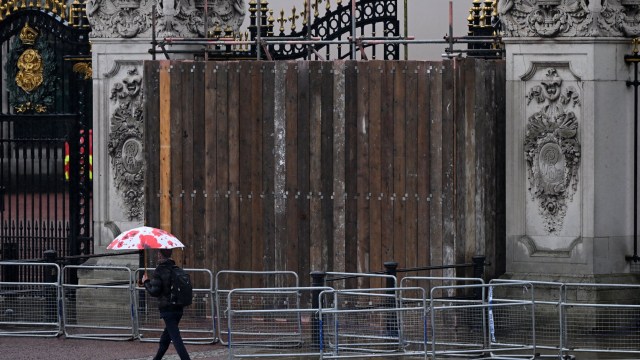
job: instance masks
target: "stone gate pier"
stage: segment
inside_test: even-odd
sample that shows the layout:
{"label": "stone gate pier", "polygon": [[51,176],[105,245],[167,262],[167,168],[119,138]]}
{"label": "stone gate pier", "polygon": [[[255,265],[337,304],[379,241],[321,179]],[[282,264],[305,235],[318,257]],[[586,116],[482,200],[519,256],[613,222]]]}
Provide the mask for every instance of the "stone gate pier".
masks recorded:
{"label": "stone gate pier", "polygon": [[640,1],[630,0],[585,1],[549,0],[528,1],[518,0],[500,0],[498,10],[504,35],[507,68],[506,193],[507,277],[512,278],[550,281],[604,283],[638,283],[638,275],[633,273],[634,263],[626,258],[633,254],[634,210],[634,91],[626,82],[633,79],[633,67],[625,62],[624,56],[632,52],[632,38],[640,35],[640,26],[632,19],[640,10]]}

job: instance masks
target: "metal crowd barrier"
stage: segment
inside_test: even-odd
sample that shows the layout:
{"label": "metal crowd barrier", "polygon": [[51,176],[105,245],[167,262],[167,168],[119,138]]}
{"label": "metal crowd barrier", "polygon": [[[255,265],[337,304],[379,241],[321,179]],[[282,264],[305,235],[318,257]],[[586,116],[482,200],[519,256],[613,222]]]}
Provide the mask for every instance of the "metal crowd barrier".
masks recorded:
{"label": "metal crowd barrier", "polygon": [[52,263],[38,263],[0,262],[0,273],[6,273],[10,271],[16,274],[29,273],[41,274],[42,282],[30,282],[8,281],[0,282],[0,336],[34,336],[51,337],[58,336],[62,330],[62,326],[60,314],[59,288],[61,272],[59,265]]}
{"label": "metal crowd barrier", "polygon": [[[184,270],[189,274],[194,284],[206,284],[206,287],[194,287],[192,304],[184,309],[183,316],[180,323],[180,331],[185,344],[210,344],[217,341],[214,319],[213,288],[213,277],[211,271],[204,269],[193,269],[185,268]],[[136,286],[134,293],[136,314],[135,318],[137,331],[140,341],[158,342],[161,334],[164,329],[164,321],[160,318],[158,310],[158,299],[150,296],[143,286]],[[138,269],[135,274],[136,279],[140,278],[143,269]],[[147,272],[152,272],[154,268],[147,268]]]}
{"label": "metal crowd barrier", "polygon": [[280,357],[321,356],[320,339],[320,331],[321,327],[318,307],[302,307],[299,299],[305,296],[318,298],[320,291],[332,289],[327,287],[290,287],[288,288],[240,288],[229,291],[227,295],[227,307],[226,312],[228,321],[227,330],[229,355],[231,359],[235,358]]}
{"label": "metal crowd barrier", "polygon": [[[83,266],[69,265],[63,268],[62,274],[61,289],[64,329],[65,336],[69,338],[97,339],[106,340],[130,340],[135,338],[136,334],[132,293],[133,283],[132,271],[126,267],[100,266]],[[69,281],[75,277],[74,272],[84,272],[82,278],[84,283],[76,285]],[[107,283],[104,279],[112,279]]]}
{"label": "metal crowd barrier", "polygon": [[[564,284],[557,282],[533,281],[525,282],[532,285],[534,290],[535,314],[535,345],[537,349],[544,350],[548,350],[548,354],[542,354],[538,357],[549,357],[556,358],[562,356],[561,351],[563,347],[564,336],[560,335],[564,333],[562,319],[563,317],[561,304],[564,290]],[[515,298],[527,292],[528,286],[522,287],[522,280],[493,279],[489,284],[505,284],[495,291],[499,294],[494,296],[505,298]]]}
{"label": "metal crowd barrier", "polygon": [[[507,285],[503,284],[487,284],[439,286],[431,289],[430,304],[431,326],[432,331],[430,341],[432,348],[431,355],[434,359],[453,356],[481,356],[486,359],[502,359],[510,357],[515,358],[535,358],[536,354],[535,337],[535,305],[533,295],[533,288],[529,283],[520,284],[527,287],[529,296],[523,296],[519,299],[505,299],[493,296],[495,290]],[[482,296],[478,299],[457,299],[438,296],[452,291],[464,291],[479,292]]]}
{"label": "metal crowd barrier", "polygon": [[[216,311],[215,316],[215,322],[218,333],[218,339],[222,344],[227,345],[229,332],[227,327],[228,319],[226,311],[228,295],[233,288],[276,288],[299,287],[299,279],[297,273],[290,271],[249,271],[221,270],[216,275],[214,292],[215,300],[215,307]],[[261,284],[258,286],[249,286],[253,283]]]}
{"label": "metal crowd barrier", "polygon": [[625,354],[634,358],[640,358],[640,285],[588,284],[577,284],[569,283],[564,285],[563,300],[560,305],[562,310],[564,327],[563,354],[570,352],[599,352]]}
{"label": "metal crowd barrier", "polygon": [[325,290],[320,295],[319,315],[322,320],[320,348],[322,357],[331,359],[361,357],[371,358],[376,357],[395,357],[406,356],[426,358],[427,353],[426,344],[426,292],[421,288],[378,288],[375,289]]}

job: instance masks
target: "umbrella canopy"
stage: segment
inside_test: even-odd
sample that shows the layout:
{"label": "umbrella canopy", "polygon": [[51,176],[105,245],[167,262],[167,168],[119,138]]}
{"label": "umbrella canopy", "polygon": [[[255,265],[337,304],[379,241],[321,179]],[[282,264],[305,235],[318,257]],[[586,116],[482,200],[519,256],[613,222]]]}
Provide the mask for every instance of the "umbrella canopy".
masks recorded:
{"label": "umbrella canopy", "polygon": [[143,226],[126,231],[117,236],[107,247],[108,250],[137,250],[149,248],[154,249],[163,249],[180,248],[184,246],[175,236],[161,229]]}

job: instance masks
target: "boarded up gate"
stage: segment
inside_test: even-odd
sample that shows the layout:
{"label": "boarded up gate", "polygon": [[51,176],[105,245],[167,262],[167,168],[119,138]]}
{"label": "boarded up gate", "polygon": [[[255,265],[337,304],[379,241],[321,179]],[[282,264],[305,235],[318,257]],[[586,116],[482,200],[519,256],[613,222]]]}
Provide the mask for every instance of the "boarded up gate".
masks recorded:
{"label": "boarded up gate", "polygon": [[441,62],[403,61],[196,62],[188,61],[150,61],[145,63],[146,128],[145,139],[147,161],[146,224],[169,229],[188,244],[183,261],[190,267],[250,270],[292,270],[298,272],[304,285],[311,270],[360,272],[381,271],[385,261],[397,261],[402,268],[470,262],[473,255],[484,254],[492,261],[488,275],[504,272],[504,129],[505,67],[502,61],[459,59]]}

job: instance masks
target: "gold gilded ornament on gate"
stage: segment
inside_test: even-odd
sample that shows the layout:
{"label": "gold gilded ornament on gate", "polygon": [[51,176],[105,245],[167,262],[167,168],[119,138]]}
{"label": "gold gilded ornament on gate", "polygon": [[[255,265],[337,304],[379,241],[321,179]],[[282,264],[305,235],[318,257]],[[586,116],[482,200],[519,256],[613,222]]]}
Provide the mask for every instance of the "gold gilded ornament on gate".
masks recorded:
{"label": "gold gilded ornament on gate", "polygon": [[43,65],[41,56],[35,49],[27,49],[22,53],[18,59],[17,66],[19,69],[15,79],[17,85],[25,91],[30,92],[34,90],[43,83]]}

